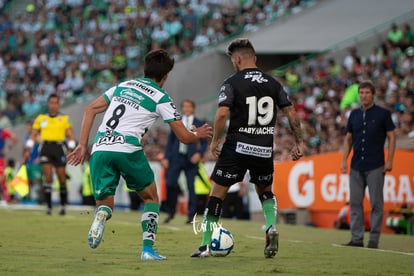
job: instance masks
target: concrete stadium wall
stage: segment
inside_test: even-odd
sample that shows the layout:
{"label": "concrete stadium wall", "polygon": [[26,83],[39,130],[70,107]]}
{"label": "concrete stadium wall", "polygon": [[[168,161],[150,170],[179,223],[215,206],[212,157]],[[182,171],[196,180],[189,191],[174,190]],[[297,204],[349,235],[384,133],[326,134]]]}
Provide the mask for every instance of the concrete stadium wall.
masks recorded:
{"label": "concrete stadium wall", "polygon": [[165,88],[174,100],[177,105],[186,98],[190,98],[197,101],[210,96],[218,95],[218,92],[223,79],[232,74],[233,70],[231,64],[225,55],[217,53],[214,49],[206,52],[198,54],[193,57],[177,62],[166,83]]}

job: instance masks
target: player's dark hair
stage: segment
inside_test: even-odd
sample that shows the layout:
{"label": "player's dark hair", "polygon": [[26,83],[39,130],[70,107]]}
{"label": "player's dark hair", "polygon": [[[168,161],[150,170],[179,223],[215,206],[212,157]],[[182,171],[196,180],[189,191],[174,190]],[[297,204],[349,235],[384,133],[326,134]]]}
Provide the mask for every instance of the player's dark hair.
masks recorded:
{"label": "player's dark hair", "polygon": [[252,54],[254,55],[255,54],[255,50],[253,46],[250,41],[246,38],[238,38],[231,41],[227,48],[227,55],[231,57],[233,54],[237,52],[242,50],[246,50]]}
{"label": "player's dark hair", "polygon": [[166,75],[171,71],[174,65],[174,59],[170,57],[168,53],[165,50],[159,49],[157,50],[153,50],[148,53],[145,57],[144,64],[144,77],[154,79],[159,82]]}
{"label": "player's dark hair", "polygon": [[361,88],[368,88],[374,95],[376,92],[376,90],[374,84],[370,81],[363,81],[363,82],[359,84],[358,91],[358,93]]}
{"label": "player's dark hair", "polygon": [[53,98],[58,98],[56,99],[60,100],[60,98],[58,94],[54,93],[53,93],[49,95],[47,99],[47,101],[48,101]]}

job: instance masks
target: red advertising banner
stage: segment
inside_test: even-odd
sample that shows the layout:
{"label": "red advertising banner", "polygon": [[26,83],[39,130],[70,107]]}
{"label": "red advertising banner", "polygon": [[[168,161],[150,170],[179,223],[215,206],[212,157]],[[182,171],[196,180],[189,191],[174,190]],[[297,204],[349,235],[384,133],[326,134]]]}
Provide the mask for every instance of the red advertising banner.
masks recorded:
{"label": "red advertising banner", "polygon": [[[340,168],[342,153],[338,152],[319,155],[303,158],[296,162],[290,161],[275,164],[274,183],[273,190],[278,200],[278,209],[306,208],[312,212],[339,211],[349,198],[349,174],[342,174]],[[414,151],[396,150],[394,159],[392,172],[387,173],[385,177],[384,190],[384,208],[386,212],[404,203],[409,203],[414,204]],[[370,209],[367,194],[364,204],[365,208]]]}

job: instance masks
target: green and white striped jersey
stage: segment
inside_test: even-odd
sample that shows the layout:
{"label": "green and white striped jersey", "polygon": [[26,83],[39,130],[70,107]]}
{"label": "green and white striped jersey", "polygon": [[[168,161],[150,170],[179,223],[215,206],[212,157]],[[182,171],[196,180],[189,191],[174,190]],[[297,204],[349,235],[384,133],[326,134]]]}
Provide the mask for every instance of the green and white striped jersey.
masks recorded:
{"label": "green and white striped jersey", "polygon": [[129,80],[121,83],[107,90],[103,95],[109,104],[95,138],[92,152],[99,151],[112,151],[129,153],[142,149],[141,142],[142,137],[146,132],[160,116],[167,123],[181,119],[172,100],[167,93],[152,80],[144,78],[133,80]]}

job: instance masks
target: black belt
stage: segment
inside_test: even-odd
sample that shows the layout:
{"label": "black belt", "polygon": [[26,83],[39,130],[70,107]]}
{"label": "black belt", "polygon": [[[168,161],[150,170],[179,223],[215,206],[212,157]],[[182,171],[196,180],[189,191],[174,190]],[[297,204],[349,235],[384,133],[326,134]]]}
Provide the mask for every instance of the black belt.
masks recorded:
{"label": "black belt", "polygon": [[58,142],[60,141],[43,141],[43,144],[48,145],[46,144],[51,144],[62,145],[65,143],[62,141]]}

